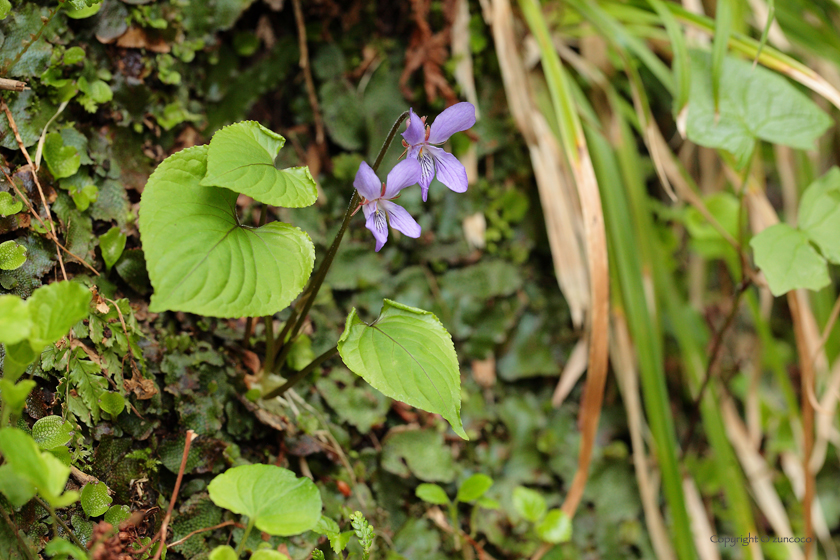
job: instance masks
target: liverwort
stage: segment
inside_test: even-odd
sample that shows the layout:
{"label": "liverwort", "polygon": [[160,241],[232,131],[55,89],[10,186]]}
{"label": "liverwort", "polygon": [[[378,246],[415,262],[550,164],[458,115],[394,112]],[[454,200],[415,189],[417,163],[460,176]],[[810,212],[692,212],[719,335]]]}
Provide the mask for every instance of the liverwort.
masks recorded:
{"label": "liverwort", "polygon": [[426,117],[419,118],[410,108],[406,131],[402,135],[404,139],[403,145],[407,150],[408,159],[417,159],[422,167],[422,174],[419,183],[421,187],[423,201],[426,201],[431,180],[437,175],[438,180],[456,193],[466,192],[468,185],[465,167],[454,156],[437,145],[445,143],[454,133],[469,129],[476,123],[475,108],[470,102],[460,102],[441,112],[432,124],[424,128]]}

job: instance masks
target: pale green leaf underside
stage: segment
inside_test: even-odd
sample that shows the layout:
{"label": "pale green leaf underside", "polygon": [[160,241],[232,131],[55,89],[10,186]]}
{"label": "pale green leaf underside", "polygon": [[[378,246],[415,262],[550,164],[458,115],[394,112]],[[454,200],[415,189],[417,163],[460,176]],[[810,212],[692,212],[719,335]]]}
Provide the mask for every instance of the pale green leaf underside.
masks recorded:
{"label": "pale green leaf underside", "polygon": [[720,83],[719,118],[715,114],[712,92],[710,55],[703,51],[691,51],[691,90],[687,123],[687,134],[689,139],[700,145],[727,150],[737,158],[740,166],[745,165],[756,139],[806,150],[813,149],[815,140],[823,134],[832,123],[830,117],[780,75],[761,67],[753,68],[748,62],[728,57],[724,61]]}
{"label": "pale green leaf underside", "polygon": [[354,309],[348,317],[345,329],[338,343],[340,355],[349,369],[366,380],[372,386],[387,396],[429,412],[440,414],[450,423],[457,434],[467,440],[460,416],[460,377],[458,361],[450,335],[434,314],[385,299],[380,319],[370,326],[359,319]]}
{"label": "pale green leaf underside", "polygon": [[254,121],[245,121],[224,128],[215,133],[210,144],[208,159],[207,176],[201,181],[201,185],[227,188],[249,196],[260,202],[270,205],[291,208],[311,206],[317,198],[316,184],[307,167],[297,167],[280,170],[275,168],[274,160],[285,141],[283,137],[271,131]]}
{"label": "pale green leaf underside", "polygon": [[794,289],[804,288],[818,290],[830,283],[826,261],[809,242],[808,235],[784,223],[780,223],[766,229],[751,239],[750,244],[754,251],[756,263],[766,276],[771,291],[776,297]]}
{"label": "pale green leaf underside", "polygon": [[840,169],[833,167],[819,179],[811,184],[804,193],[800,204],[798,225],[819,248],[825,258],[834,263],[840,264]]}
{"label": "pale green leaf underside", "polygon": [[213,502],[218,506],[253,519],[257,528],[272,535],[289,536],[307,531],[315,527],[321,516],[322,503],[319,491],[310,478],[297,478],[293,472],[273,465],[251,464],[232,468],[215,478],[208,486],[208,491]]}
{"label": "pale green leaf underside", "polygon": [[200,181],[205,176],[208,146],[201,146],[178,152],[164,161],[150,178],[142,195],[139,224],[150,279],[155,289],[150,306],[151,311],[177,310],[218,317],[262,316],[271,315],[285,308],[302,290],[311,273],[314,263],[314,246],[306,233],[290,225],[276,222],[257,228],[239,226],[235,214],[236,193],[226,189],[200,186]]}

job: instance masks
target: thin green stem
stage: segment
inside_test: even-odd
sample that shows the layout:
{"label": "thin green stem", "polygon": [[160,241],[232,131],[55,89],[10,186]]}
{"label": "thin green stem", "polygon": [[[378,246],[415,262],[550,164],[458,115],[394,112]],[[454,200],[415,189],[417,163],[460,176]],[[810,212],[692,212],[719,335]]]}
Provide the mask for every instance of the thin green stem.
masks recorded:
{"label": "thin green stem", "polygon": [[270,372],[273,368],[273,362],[275,354],[275,343],[273,323],[273,316],[264,316],[265,330],[265,344],[266,342],[265,358],[263,372]]}
{"label": "thin green stem", "polygon": [[[275,364],[277,370],[283,366],[288,355],[291,344],[302,326],[314,302],[333,261],[345,233],[361,199],[358,193],[355,189],[344,216],[341,226],[320,266],[312,278],[309,289],[300,301],[301,308],[296,321],[288,335],[288,342],[284,344]],[[399,127],[410,115],[407,111],[400,115],[392,127],[372,167],[373,171],[377,171],[385,155],[398,131]]]}
{"label": "thin green stem", "polygon": [[77,546],[83,550],[86,549],[85,545],[80,541],[69,527],[56,513],[53,506],[38,496],[35,496],[35,500],[39,502],[41,506],[45,508],[50,514],[54,521],[54,522],[58,523],[67,534],[70,540]]}
{"label": "thin green stem", "polygon": [[287,391],[312,372],[322,363],[335,355],[338,351],[337,346],[334,346],[316,358],[309,364],[300,371],[288,379],[286,383],[264,395],[263,398],[268,399],[283,395]]}
{"label": "thin green stem", "polygon": [[238,559],[241,555],[244,551],[247,540],[254,527],[255,522],[255,518],[250,518],[242,538],[239,544],[236,549],[235,554]]}

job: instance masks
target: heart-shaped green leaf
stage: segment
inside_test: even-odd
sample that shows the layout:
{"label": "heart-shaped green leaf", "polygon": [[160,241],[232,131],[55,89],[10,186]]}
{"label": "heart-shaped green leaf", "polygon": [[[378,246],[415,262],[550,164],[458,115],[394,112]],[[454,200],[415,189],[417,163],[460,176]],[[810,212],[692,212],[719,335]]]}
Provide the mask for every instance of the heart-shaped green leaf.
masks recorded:
{"label": "heart-shaped green leaf", "polygon": [[80,167],[81,157],[75,147],[71,146],[65,146],[60,133],[49,133],[46,137],[43,149],[44,158],[51,172],[56,179],[66,178],[76,173]]}
{"label": "heart-shaped green leaf", "polygon": [[127,520],[131,517],[130,509],[124,505],[116,505],[109,508],[104,517],[104,521],[110,524],[114,527],[118,527],[123,522]]}
{"label": "heart-shaped green leaf", "polygon": [[719,114],[716,114],[713,98],[710,55],[704,51],[691,51],[691,88],[687,121],[687,134],[689,139],[700,145],[727,150],[735,156],[740,166],[746,165],[756,139],[806,150],[814,148],[814,143],[832,123],[832,119],[784,78],[776,73],[761,67],[752,68],[749,62],[729,57],[724,60],[720,81]]}
{"label": "heart-shaped green leaf", "polygon": [[771,292],[778,297],[792,289],[804,288],[814,290],[821,289],[830,283],[826,261],[810,243],[807,234],[786,224],[780,223],[767,228],[751,239],[750,244],[753,249],[756,263],[766,276]]}
{"label": "heart-shaped green leaf", "polygon": [[314,483],[309,478],[299,478],[291,471],[273,465],[251,464],[232,468],[212,480],[208,487],[211,500],[218,506],[249,517],[255,524],[258,529],[272,535],[283,536],[295,535],[312,529],[320,521],[322,504],[320,493]]}
{"label": "heart-shaped green leaf", "polygon": [[33,438],[42,449],[48,450],[63,446],[70,441],[72,435],[73,427],[71,423],[54,414],[40,419],[32,426],[32,434]]}
{"label": "heart-shaped green leaf", "polygon": [[27,251],[26,247],[22,245],[18,245],[15,241],[10,240],[0,243],[0,270],[15,270],[24,264],[26,260]]}
{"label": "heart-shaped green leaf", "polygon": [[432,413],[441,414],[462,438],[467,439],[460,417],[460,377],[458,360],[451,337],[434,314],[385,299],[380,318],[370,325],[363,322],[353,309],[348,317],[345,329],[338,343],[340,355],[349,369],[366,380],[372,386],[387,396]]}
{"label": "heart-shaped green leaf", "polygon": [[11,344],[15,344],[28,338],[32,328],[32,320],[26,302],[18,297],[13,295],[0,295],[0,343]]}
{"label": "heart-shaped green leaf", "polygon": [[155,290],[150,307],[151,311],[177,310],[218,317],[267,316],[282,310],[301,292],[311,273],[314,263],[314,246],[306,233],[290,225],[276,222],[257,228],[241,226],[235,213],[236,193],[226,189],[200,186],[200,181],[205,176],[208,146],[200,146],[181,151],[167,158],[151,176],[142,195],[139,225],[150,279]]}
{"label": "heart-shaped green leaf", "polygon": [[284,138],[253,121],[245,121],[228,126],[215,133],[210,144],[206,177],[201,181],[201,185],[222,187],[247,195],[262,203],[291,208],[311,206],[317,198],[316,184],[307,167],[297,167],[280,170],[275,168],[274,160],[285,142]]}
{"label": "heart-shaped green leaf", "polygon": [[0,216],[5,217],[15,214],[21,211],[23,207],[23,202],[14,198],[9,192],[0,192]]}
{"label": "heart-shaped green leaf", "polygon": [[85,514],[89,517],[96,517],[105,514],[108,510],[113,499],[109,496],[108,489],[105,483],[100,482],[88,483],[82,488],[81,495],[81,504]]}
{"label": "heart-shaped green leaf", "polygon": [[79,498],[77,492],[67,492],[63,494],[65,485],[70,473],[70,467],[64,464],[48,452],[41,452],[32,437],[17,428],[5,428],[0,431],[0,451],[17,476],[27,479],[49,503],[55,507],[64,507]]}
{"label": "heart-shaped green leaf", "polygon": [[33,324],[32,334],[29,339],[33,348],[39,352],[46,346],[60,340],[79,321],[87,317],[91,295],[90,291],[83,285],[75,282],[63,281],[38,288],[27,301]]}

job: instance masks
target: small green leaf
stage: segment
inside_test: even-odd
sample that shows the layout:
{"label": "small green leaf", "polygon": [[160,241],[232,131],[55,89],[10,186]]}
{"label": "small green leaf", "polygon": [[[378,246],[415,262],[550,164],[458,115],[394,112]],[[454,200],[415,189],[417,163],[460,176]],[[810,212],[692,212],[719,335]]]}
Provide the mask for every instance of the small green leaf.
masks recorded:
{"label": "small green leaf", "polygon": [[354,534],[354,531],[346,531],[334,535],[330,535],[329,538],[330,545],[334,553],[338,555],[346,548],[349,543],[350,539]]}
{"label": "small green leaf", "polygon": [[317,197],[316,184],[307,167],[298,167],[281,170],[275,168],[274,161],[285,142],[284,138],[253,121],[245,121],[228,126],[215,133],[211,141],[208,155],[207,174],[201,181],[201,185],[221,187],[250,196],[261,203],[290,208],[306,207],[313,204]]}
{"label": "small green leaf", "polygon": [[819,248],[823,256],[828,260],[836,264],[840,264],[840,169],[834,167],[819,179],[813,182],[804,192],[801,199],[798,215],[799,219],[798,226]]}
{"label": "small green leaf", "polygon": [[438,505],[445,505],[451,503],[443,488],[436,484],[428,483],[423,483],[418,486],[415,491],[416,496],[425,502]]}
{"label": "small green leaf", "polygon": [[88,556],[87,553],[75,545],[59,537],[51,540],[44,549],[44,552],[55,560],[63,560],[71,556],[75,560],[88,560]]}
{"label": "small green leaf", "polygon": [[85,514],[89,517],[97,517],[106,513],[109,509],[112,499],[109,494],[107,485],[101,481],[96,483],[88,483],[81,489],[81,504]]}
{"label": "small green leaf", "polygon": [[471,476],[461,484],[457,492],[456,500],[460,502],[472,502],[482,497],[493,484],[493,479],[486,475],[478,473]]}
{"label": "small green leaf", "polygon": [[514,508],[518,514],[527,520],[536,523],[542,519],[546,512],[547,506],[544,498],[539,492],[522,486],[517,486],[513,492],[513,502]]}
{"label": "small green leaf", "polygon": [[63,59],[63,65],[74,65],[79,63],[83,61],[86,55],[85,50],[78,46],[74,46],[67,49],[64,54]]}
{"label": "small green leaf", "polygon": [[312,529],[320,521],[322,504],[319,490],[309,478],[297,478],[293,472],[273,465],[251,464],[232,468],[214,478],[208,486],[208,490],[211,500],[218,506],[253,519],[258,529],[272,535],[283,536],[295,535]]}
{"label": "small green leaf", "polygon": [[116,225],[107,232],[99,237],[99,243],[104,261],[108,270],[115,264],[122,254],[126,243],[127,237]]}
{"label": "small green leaf", "polygon": [[290,225],[276,222],[257,228],[240,226],[235,213],[236,193],[226,189],[199,186],[199,182],[205,173],[208,147],[202,146],[181,151],[167,158],[151,176],[142,195],[139,224],[150,279],[155,290],[150,307],[151,311],[177,310],[219,317],[269,316],[285,308],[301,292],[311,273],[314,263],[314,246],[306,233]]}
{"label": "small green leaf", "polygon": [[250,560],[290,560],[288,556],[279,552],[275,550],[267,549],[262,549],[257,551],[252,554]]}
{"label": "small green leaf", "polygon": [[32,322],[28,308],[25,302],[18,297],[13,295],[0,295],[0,343],[11,344],[15,344],[28,338],[32,328]]}
{"label": "small green leaf", "polygon": [[109,508],[104,517],[104,521],[110,524],[114,527],[118,527],[123,522],[127,520],[131,517],[130,509],[124,505],[114,505]]}
{"label": "small green leaf", "polygon": [[330,534],[337,534],[340,530],[340,528],[336,521],[326,516],[322,515],[319,520],[316,524],[311,530],[327,537]]}
{"label": "small green leaf", "polygon": [[14,270],[22,266],[26,261],[27,250],[25,246],[17,244],[15,241],[10,240],[0,243],[0,270]]}
{"label": "small green leaf", "polygon": [[72,146],[65,146],[60,133],[55,132],[47,135],[45,141],[43,149],[43,155],[49,169],[53,176],[57,179],[69,177],[77,172],[80,166],[81,158],[76,148]]}
{"label": "small green leaf", "polygon": [[20,508],[32,499],[36,495],[36,490],[31,481],[27,478],[19,475],[15,471],[9,464],[5,464],[0,467],[0,491],[12,504],[16,508]]}
{"label": "small green leaf", "polygon": [[238,560],[238,556],[233,548],[227,545],[223,545],[215,548],[211,551],[209,556],[209,560]]}
{"label": "small green leaf", "polygon": [[813,149],[815,140],[823,134],[832,123],[832,119],[804,94],[800,92],[783,77],[760,66],[753,69],[750,63],[730,57],[724,59],[720,81],[719,118],[715,113],[715,105],[712,92],[711,57],[707,52],[694,50],[690,52],[691,72],[691,89],[687,122],[687,134],[689,139],[700,145],[727,150],[735,156],[740,167],[745,166],[757,139],[805,150]]}
{"label": "small green leaf", "polygon": [[429,482],[441,482],[448,483],[453,481],[455,477],[454,462],[451,451],[445,443],[443,434],[430,430],[406,430],[392,432],[383,440],[382,461],[382,468],[387,471],[406,478],[412,474],[421,480]]}
{"label": "small green leaf", "polygon": [[348,317],[345,329],[338,343],[339,353],[349,369],[387,396],[429,412],[441,414],[452,426],[454,431],[464,439],[468,439],[460,419],[460,375],[458,361],[451,337],[436,316],[429,312],[385,299],[380,318],[370,325],[363,322],[353,309]]}
{"label": "small green leaf", "polygon": [[78,210],[83,211],[87,210],[91,204],[97,201],[99,193],[98,188],[92,184],[88,184],[79,189],[74,189],[69,192]]}
{"label": "small green leaf", "polygon": [[7,379],[0,379],[0,390],[3,402],[10,407],[11,414],[19,415],[22,411],[27,398],[29,394],[36,385],[36,382],[32,380],[23,380],[16,384]]}
{"label": "small green leaf", "polygon": [[103,392],[99,397],[99,405],[101,409],[109,414],[115,419],[125,408],[125,399],[121,394],[109,391],[107,392]]}
{"label": "small green leaf", "polygon": [[0,21],[6,18],[11,9],[11,5],[9,0],[0,0]]}
{"label": "small green leaf", "polygon": [[42,449],[48,450],[63,446],[70,441],[73,431],[73,425],[69,422],[56,415],[51,415],[40,419],[32,426],[32,437]]}
{"label": "small green leaf", "polygon": [[79,321],[87,317],[91,293],[86,287],[79,283],[68,281],[62,281],[38,288],[27,301],[33,323],[32,333],[30,337],[31,346],[39,351],[45,347],[63,338],[71,328]]}
{"label": "small green leaf", "polygon": [[535,528],[537,534],[542,541],[554,544],[557,544],[570,541],[572,531],[572,526],[571,521],[567,514],[559,509],[552,509],[547,514],[543,520]]}
{"label": "small green leaf", "polygon": [[17,476],[27,479],[49,503],[55,507],[63,507],[77,500],[78,492],[68,492],[62,493],[70,473],[70,468],[48,452],[41,452],[32,437],[17,428],[5,428],[0,430],[0,451]]}
{"label": "small green leaf", "polygon": [[0,192],[0,217],[5,217],[13,215],[21,211],[23,207],[23,202],[14,198],[9,192]]}
{"label": "small green leaf", "polygon": [[754,251],[756,265],[765,273],[771,292],[778,297],[793,289],[804,288],[815,290],[821,289],[830,283],[826,261],[811,245],[806,234],[784,223],[780,223],[767,228],[751,239],[750,244]]}

